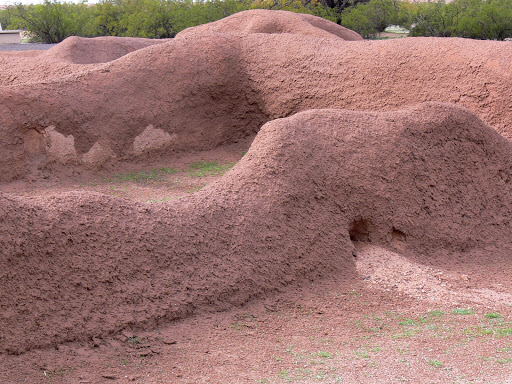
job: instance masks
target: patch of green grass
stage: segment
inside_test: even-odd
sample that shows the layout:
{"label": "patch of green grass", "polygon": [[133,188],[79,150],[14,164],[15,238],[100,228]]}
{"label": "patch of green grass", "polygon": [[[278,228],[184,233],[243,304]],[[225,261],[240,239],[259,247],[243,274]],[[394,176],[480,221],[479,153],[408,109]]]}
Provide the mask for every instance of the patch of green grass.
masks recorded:
{"label": "patch of green grass", "polygon": [[322,380],[326,379],[329,373],[325,371],[321,370],[320,370],[315,373],[314,378],[317,380]]}
{"label": "patch of green grass", "polygon": [[361,350],[359,351],[357,351],[353,352],[356,357],[358,358],[369,359],[370,357],[367,351]]}
{"label": "patch of green grass", "polygon": [[443,317],[445,314],[446,313],[440,310],[434,310],[429,312],[426,314],[430,317]]}
{"label": "patch of green grass", "polygon": [[188,171],[189,175],[195,177],[202,177],[222,174],[234,166],[234,163],[227,163],[222,165],[217,162],[205,161],[198,161],[190,164]]}
{"label": "patch of green grass", "polygon": [[500,364],[508,364],[512,363],[512,358],[495,357],[489,356],[478,356],[479,359],[481,359],[486,362],[494,362]]}
{"label": "patch of green grass", "polygon": [[471,309],[467,308],[455,308],[452,312],[452,314],[457,315],[470,315],[475,314],[475,311]]}
{"label": "patch of green grass", "polygon": [[150,199],[145,202],[149,203],[152,203],[165,202],[170,200],[171,198],[169,197],[165,197],[167,198],[157,199]]}
{"label": "patch of green grass", "polygon": [[433,367],[436,368],[441,368],[445,365],[442,362],[437,360],[431,359],[432,360],[427,360],[427,363]]}
{"label": "patch of green grass", "polygon": [[473,337],[478,336],[493,336],[496,338],[500,338],[512,336],[512,325],[510,324],[496,323],[492,323],[492,324],[473,326],[463,329],[462,332],[464,335],[473,336]]}
{"label": "patch of green grass", "polygon": [[111,181],[116,182],[129,182],[142,183],[150,181],[159,181],[163,180],[166,175],[170,175],[179,172],[177,169],[171,168],[162,167],[157,169],[141,171],[137,172],[130,172],[121,174],[117,174],[113,175]]}
{"label": "patch of green grass", "polygon": [[497,363],[502,364],[508,364],[512,362],[512,358],[497,358],[496,361]]}
{"label": "patch of green grass", "polygon": [[188,194],[194,193],[199,191],[200,190],[204,187],[204,185],[202,186],[198,186],[194,187],[191,189],[184,191]]}
{"label": "patch of green grass", "polygon": [[[322,367],[322,369],[318,369],[321,367],[313,367],[309,368],[305,367],[299,367],[301,368],[289,369],[281,370],[277,373],[278,381],[295,382],[305,382],[309,383],[316,382],[340,383],[344,382],[343,381],[342,377],[336,373],[336,368],[328,368]],[[261,382],[276,382],[276,380],[270,380],[268,381],[258,381]],[[267,378],[262,380],[268,380]]]}
{"label": "patch of green grass", "polygon": [[397,347],[397,349],[398,353],[403,354],[405,354],[409,352],[408,348],[402,347]]}
{"label": "patch of green grass", "polygon": [[512,328],[508,327],[509,328],[500,328],[496,329],[494,333],[495,337],[508,337],[512,335]]}
{"label": "patch of green grass", "polygon": [[312,355],[317,357],[329,359],[333,356],[331,352],[324,351],[320,351]]}
{"label": "patch of green grass", "polygon": [[399,325],[406,326],[412,326],[416,325],[415,321],[411,319],[406,319],[404,320],[399,322]]}
{"label": "patch of green grass", "polygon": [[484,317],[490,319],[497,319],[502,318],[501,314],[497,312],[496,312],[485,313]]}
{"label": "patch of green grass", "polygon": [[400,339],[412,337],[421,332],[420,331],[419,329],[409,329],[409,330],[399,333],[392,335],[392,338],[395,339]]}
{"label": "patch of green grass", "polygon": [[293,380],[293,379],[290,374],[290,370],[286,369],[287,370],[282,370],[278,372],[278,376],[283,379],[289,381]]}

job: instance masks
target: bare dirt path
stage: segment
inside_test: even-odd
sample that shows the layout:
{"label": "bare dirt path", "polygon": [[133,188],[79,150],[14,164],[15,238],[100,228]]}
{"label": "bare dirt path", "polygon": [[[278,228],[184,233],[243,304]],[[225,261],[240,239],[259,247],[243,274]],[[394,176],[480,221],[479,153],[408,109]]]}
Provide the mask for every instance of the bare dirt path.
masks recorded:
{"label": "bare dirt path", "polygon": [[306,286],[292,294],[270,297],[262,302],[224,313],[213,313],[160,327],[153,331],[126,331],[111,339],[94,339],[87,343],[62,345],[56,349],[32,351],[17,357],[0,357],[3,369],[2,382],[7,383],[216,383],[489,383],[509,383],[512,360],[512,312],[507,305],[465,303],[453,304],[419,300],[384,286],[376,287],[363,276],[359,284],[348,286],[336,281],[325,281]]}

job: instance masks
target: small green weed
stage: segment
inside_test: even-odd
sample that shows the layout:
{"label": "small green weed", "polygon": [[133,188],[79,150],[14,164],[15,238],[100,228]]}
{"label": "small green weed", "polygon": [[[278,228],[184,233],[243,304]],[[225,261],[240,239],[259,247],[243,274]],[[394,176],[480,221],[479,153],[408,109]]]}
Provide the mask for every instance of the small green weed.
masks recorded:
{"label": "small green weed", "polygon": [[495,360],[497,361],[496,362],[500,364],[508,364],[512,362],[512,358],[499,358]]}
{"label": "small green weed", "polygon": [[435,310],[428,312],[428,314],[427,315],[431,317],[443,317],[445,314],[446,313],[440,310]]}
{"label": "small green weed", "polygon": [[512,327],[508,324],[492,323],[487,325],[483,326],[482,325],[469,327],[462,330],[462,333],[466,335],[475,337],[476,336],[494,336],[495,338],[499,338],[512,336]]}
{"label": "small green weed", "polygon": [[184,191],[188,194],[194,193],[199,191],[200,190],[204,187],[204,185],[202,186],[198,186],[194,187],[191,189]]}
{"label": "small green weed", "polygon": [[412,337],[421,332],[417,329],[411,329],[400,333],[399,333],[392,335],[392,338],[395,339],[400,339]]}
{"label": "small green weed", "polygon": [[491,313],[487,313],[483,316],[486,318],[491,319],[497,319],[502,318],[501,314],[497,312],[492,312]]}
{"label": "small green weed", "polygon": [[201,161],[190,164],[188,172],[190,176],[197,177],[202,177],[222,174],[234,166],[234,163],[229,163],[221,165],[217,162]]}
{"label": "small green weed", "polygon": [[398,353],[403,354],[405,354],[409,352],[408,348],[402,347],[397,347],[397,349]]}
{"label": "small green weed", "polygon": [[332,358],[332,353],[330,352],[324,351],[320,351],[316,353],[316,356],[323,358],[327,358],[328,359]]}
{"label": "small green weed", "polygon": [[508,364],[512,363],[512,358],[495,357],[489,356],[478,356],[478,358],[479,358],[486,362],[495,362],[499,364]]}
{"label": "small green weed", "polygon": [[147,203],[151,203],[166,202],[170,200],[171,198],[169,197],[165,197],[167,198],[157,199],[151,199],[147,200]]}
{"label": "small green weed", "polygon": [[370,357],[367,351],[361,350],[362,351],[357,351],[353,352],[356,357],[358,358],[369,359]]}
{"label": "small green weed", "polygon": [[498,328],[495,332],[495,336],[498,337],[508,337],[512,335],[512,328]]}
{"label": "small green weed", "polygon": [[160,168],[151,170],[135,172],[130,172],[122,174],[114,174],[111,181],[116,182],[129,182],[142,183],[150,181],[161,181],[165,175],[169,175],[177,173],[179,171],[173,168]]}
{"label": "small green weed", "polygon": [[427,363],[433,367],[436,368],[441,368],[445,365],[440,361],[436,360],[431,359],[433,360],[427,360]]}
{"label": "small green weed", "polygon": [[288,380],[292,380],[292,377],[290,375],[290,371],[288,370],[282,370],[278,372],[279,377],[288,381]]}
{"label": "small green weed", "polygon": [[457,315],[471,315],[476,313],[471,309],[465,308],[464,308],[455,308],[452,312],[452,314]]}

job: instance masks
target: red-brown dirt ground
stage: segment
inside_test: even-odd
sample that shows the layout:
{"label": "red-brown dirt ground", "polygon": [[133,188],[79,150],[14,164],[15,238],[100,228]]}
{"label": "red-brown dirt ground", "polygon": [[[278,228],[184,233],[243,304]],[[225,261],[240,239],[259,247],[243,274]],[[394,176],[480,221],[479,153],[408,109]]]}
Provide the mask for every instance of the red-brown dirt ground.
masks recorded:
{"label": "red-brown dirt ground", "polygon": [[512,376],[512,303],[511,274],[512,164],[510,91],[511,45],[507,43],[428,38],[370,42],[343,28],[311,16],[269,11],[251,11],[182,32],[171,41],[103,38],[93,40],[72,38],[45,52],[0,53],[0,111],[0,272],[0,383],[277,383],[292,382],[317,383],[510,383]]}

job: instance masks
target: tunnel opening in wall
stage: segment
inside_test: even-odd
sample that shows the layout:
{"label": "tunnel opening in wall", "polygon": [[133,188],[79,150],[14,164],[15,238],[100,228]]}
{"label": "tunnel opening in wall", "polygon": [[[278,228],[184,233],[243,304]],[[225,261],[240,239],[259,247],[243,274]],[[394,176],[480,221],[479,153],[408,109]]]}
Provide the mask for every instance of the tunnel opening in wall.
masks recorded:
{"label": "tunnel opening in wall", "polygon": [[352,222],[349,228],[349,234],[351,242],[370,242],[370,225],[369,221],[361,218],[358,218]]}

